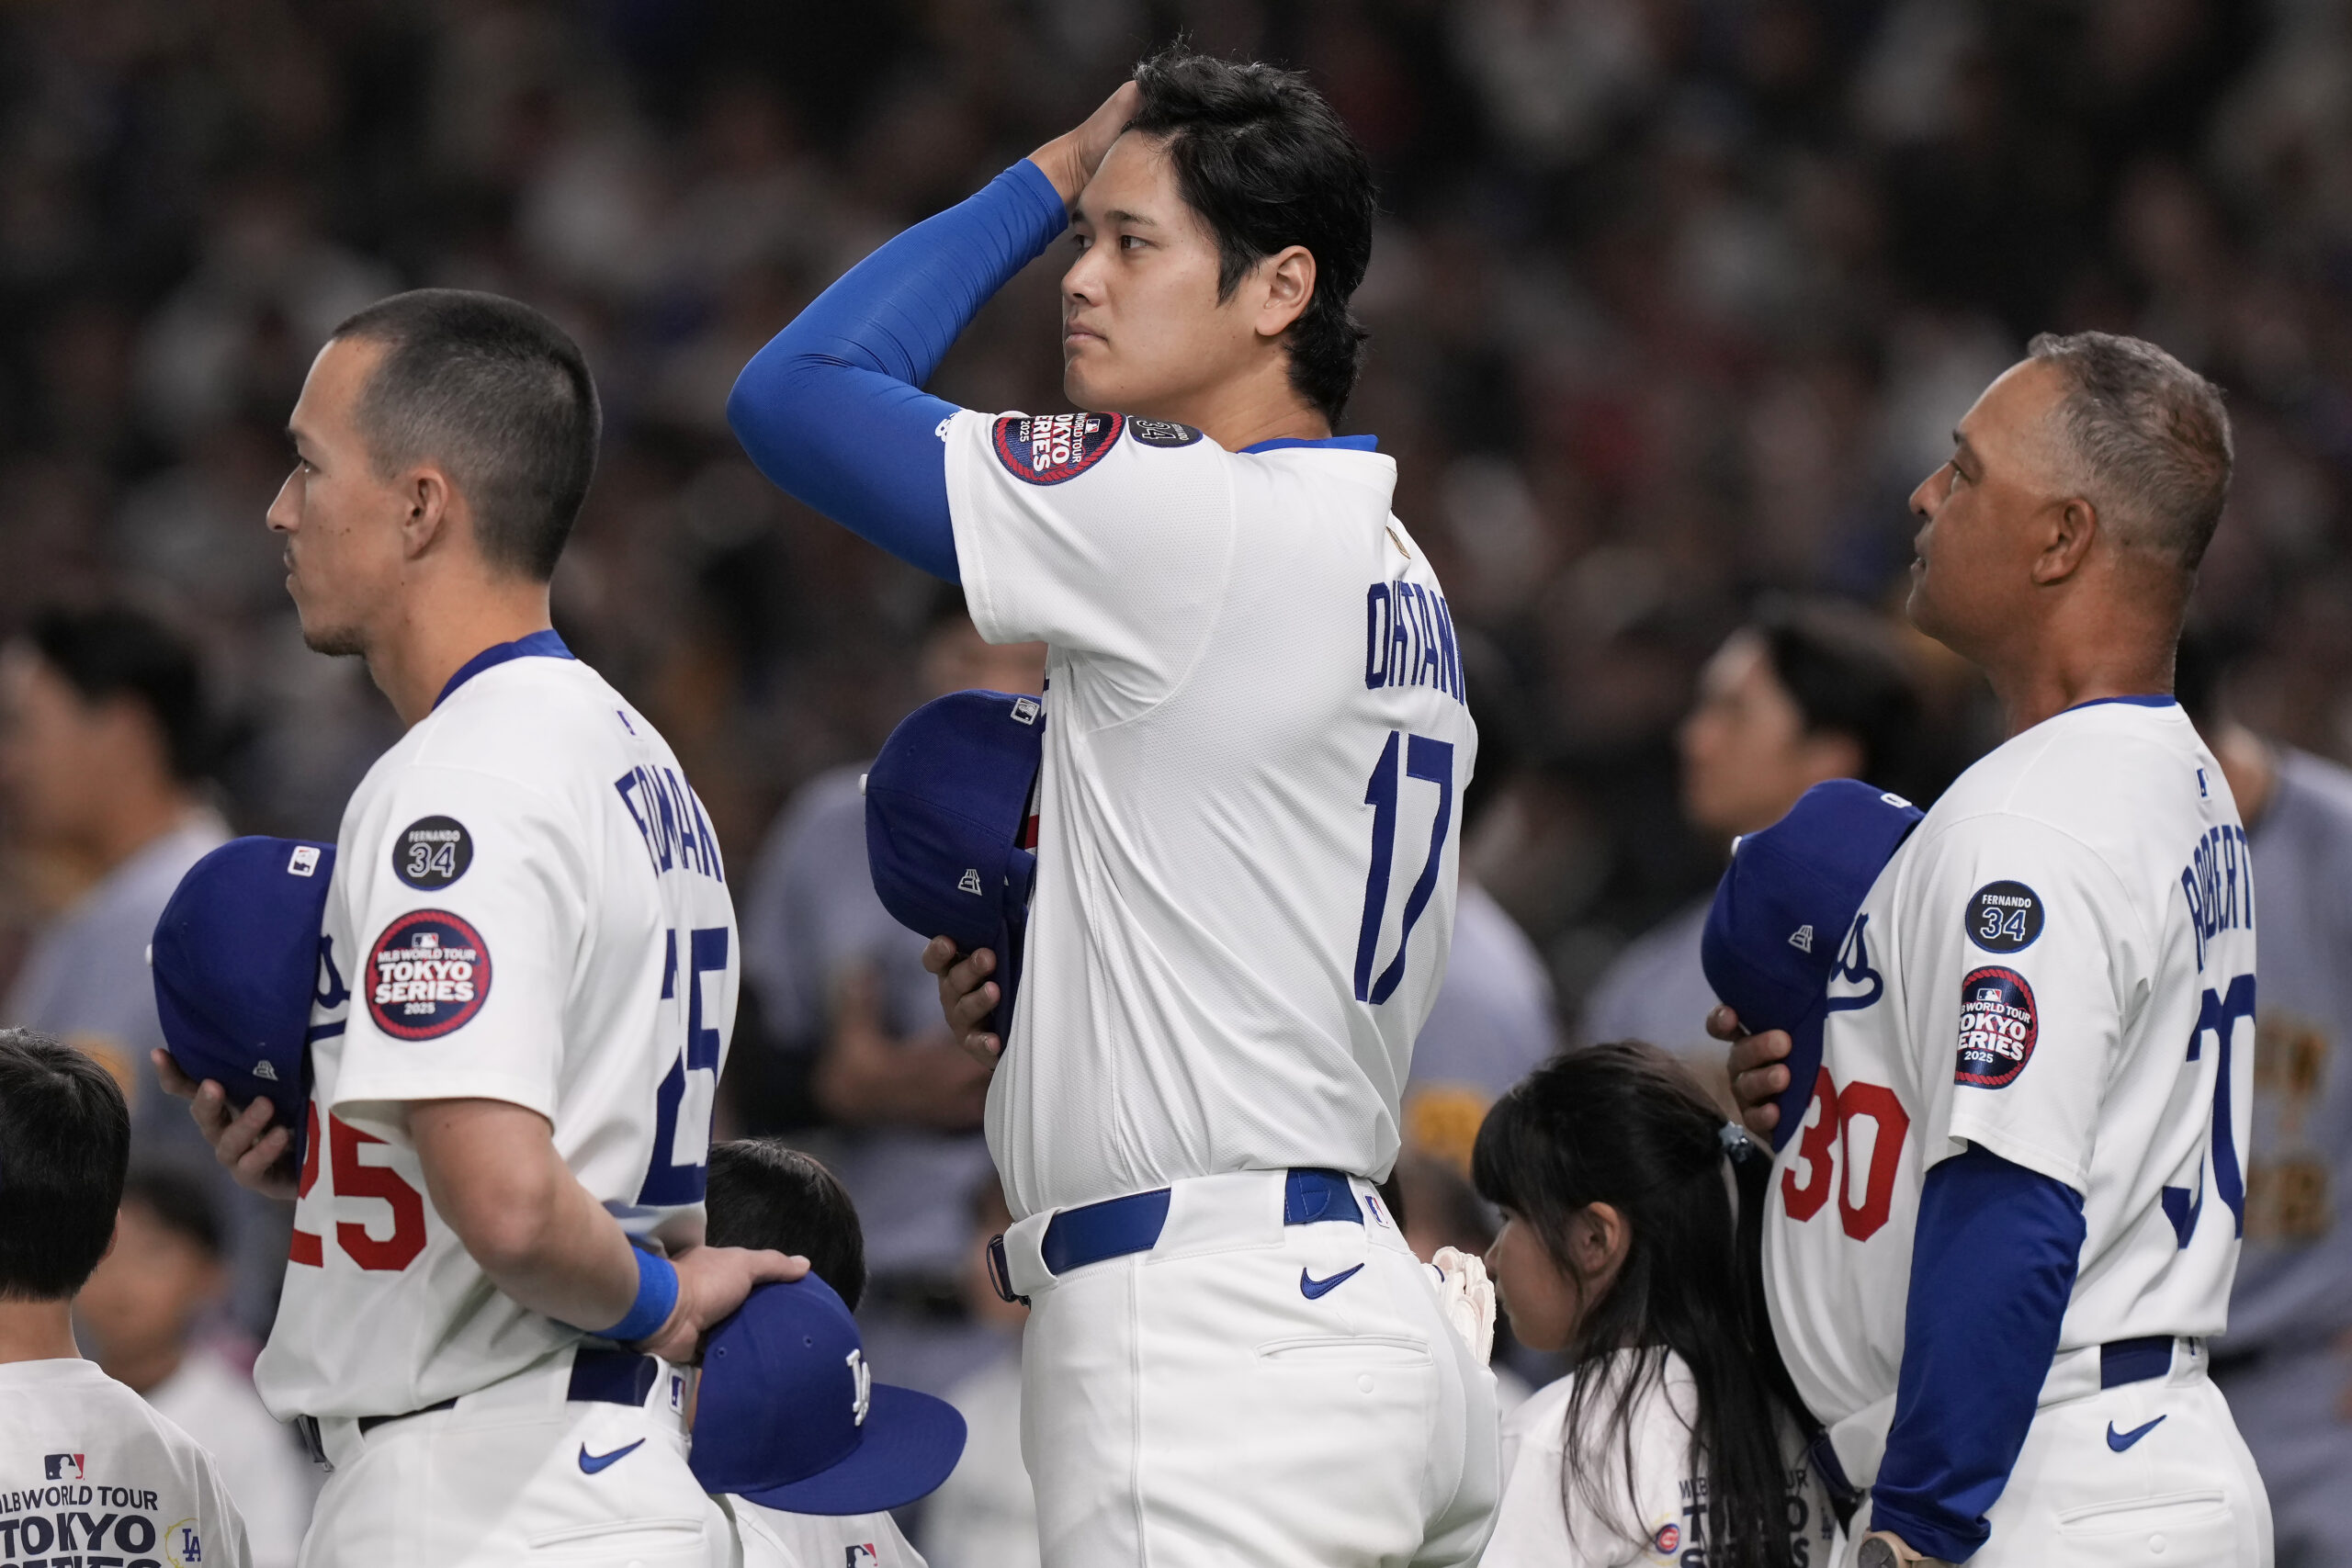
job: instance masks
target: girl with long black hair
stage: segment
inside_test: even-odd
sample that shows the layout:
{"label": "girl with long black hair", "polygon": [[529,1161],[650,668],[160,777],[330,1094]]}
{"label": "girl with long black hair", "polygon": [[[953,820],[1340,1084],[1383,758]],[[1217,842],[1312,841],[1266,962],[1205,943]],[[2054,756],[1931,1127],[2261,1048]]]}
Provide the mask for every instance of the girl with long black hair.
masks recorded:
{"label": "girl with long black hair", "polygon": [[1536,1350],[1567,1350],[1572,1371],[1514,1411],[1504,1426],[1504,1494],[1485,1568],[1594,1568],[1672,1562],[1689,1568],[1821,1568],[1832,1561],[1838,1528],[1770,1371],[1768,1327],[1757,1322],[1736,1248],[1736,1210],[1723,1115],[1669,1056],[1651,1045],[1621,1042],[1557,1056],[1512,1088],[1488,1114],[1474,1146],[1474,1183],[1506,1220],[1487,1258],[1518,1339]]}

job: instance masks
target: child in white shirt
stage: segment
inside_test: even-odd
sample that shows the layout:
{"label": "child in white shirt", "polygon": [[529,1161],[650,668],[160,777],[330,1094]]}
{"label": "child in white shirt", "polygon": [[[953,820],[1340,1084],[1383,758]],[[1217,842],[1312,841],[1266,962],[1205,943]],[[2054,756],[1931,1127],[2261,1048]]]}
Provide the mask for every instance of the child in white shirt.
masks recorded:
{"label": "child in white shirt", "polygon": [[44,1034],[0,1029],[0,1561],[125,1564],[129,1568],[201,1562],[207,1568],[250,1568],[245,1529],[208,1454],[177,1427],[79,1353],[71,1321],[73,1298],[111,1247],[128,1161],[130,1125],[126,1102],[113,1077],[89,1056]]}
{"label": "child in white shirt", "polygon": [[1503,1495],[1485,1568],[1610,1568],[1636,1563],[1715,1568],[1823,1568],[1833,1560],[1838,1526],[1769,1371],[1768,1328],[1755,1320],[1738,1258],[1725,1125],[1718,1110],[1669,1056],[1651,1046],[1632,1043],[1598,1045],[1555,1058],[1510,1089],[1487,1116],[1476,1143],[1473,1172],[1479,1192],[1503,1211],[1505,1224],[1486,1257],[1515,1335],[1531,1348],[1568,1351],[1573,1370],[1513,1412],[1503,1427]]}

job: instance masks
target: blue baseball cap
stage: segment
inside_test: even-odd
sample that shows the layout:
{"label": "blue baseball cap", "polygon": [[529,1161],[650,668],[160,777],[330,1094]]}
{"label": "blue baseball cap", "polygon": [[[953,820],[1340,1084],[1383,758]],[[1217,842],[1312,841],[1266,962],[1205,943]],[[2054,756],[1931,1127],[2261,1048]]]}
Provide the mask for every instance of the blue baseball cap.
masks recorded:
{"label": "blue baseball cap", "polygon": [[956,1467],[966,1443],[967,1425],[952,1404],[925,1393],[871,1382],[856,1325],[837,1293],[811,1274],[797,1281],[760,1285],[712,1335],[706,1348],[692,1434],[689,1466],[707,1493],[734,1495],[783,1512],[834,1516],[870,1513],[903,1506],[934,1491]]}
{"label": "blue baseball cap", "polygon": [[193,1079],[220,1081],[232,1105],[242,1109],[259,1097],[275,1106],[275,1124],[289,1128],[295,1159],[301,1158],[311,1074],[306,1043],[322,952],[321,927],[336,854],[333,844],[244,836],[212,850],[187,871],[163,911],[148,952],[166,1051]]}
{"label": "blue baseball cap", "polygon": [[1790,1081],[1779,1099],[1781,1117],[1771,1134],[1776,1153],[1801,1123],[1814,1093],[1830,1000],[1826,989],[1840,963],[1840,949],[1869,889],[1924,814],[1904,798],[1854,779],[1828,781],[1810,788],[1778,823],[1738,839],[1709,913],[1702,941],[1702,963],[1710,986],[1749,1032],[1785,1030],[1791,1034]]}
{"label": "blue baseball cap", "polygon": [[1001,999],[993,1016],[995,1032],[1008,1034],[1022,969],[1023,940],[1037,857],[1027,840],[1031,797],[1041,768],[1045,709],[1038,697],[970,689],[924,704],[897,725],[864,780],[868,863],[876,893],[891,917],[927,939],[945,935],[966,954],[985,947],[995,953]]}

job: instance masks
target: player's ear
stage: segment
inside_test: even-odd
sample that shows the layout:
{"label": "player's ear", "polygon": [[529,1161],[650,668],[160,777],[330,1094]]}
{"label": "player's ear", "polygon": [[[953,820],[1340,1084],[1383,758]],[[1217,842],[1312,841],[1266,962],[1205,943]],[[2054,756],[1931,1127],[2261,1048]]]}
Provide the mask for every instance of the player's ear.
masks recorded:
{"label": "player's ear", "polygon": [[2074,576],[2086,560],[2099,530],[2096,508],[2086,500],[2078,497],[2053,503],[2045,513],[2041,549],[2032,565],[2032,581],[2038,586],[2053,586]]}
{"label": "player's ear", "polygon": [[453,525],[454,491],[446,474],[436,467],[424,466],[410,472],[402,488],[407,509],[401,522],[404,558],[414,559],[437,545]]}
{"label": "player's ear", "polygon": [[1302,245],[1290,245],[1257,265],[1263,292],[1254,325],[1259,335],[1272,338],[1284,332],[1304,311],[1312,297],[1317,276],[1317,264],[1311,252]]}

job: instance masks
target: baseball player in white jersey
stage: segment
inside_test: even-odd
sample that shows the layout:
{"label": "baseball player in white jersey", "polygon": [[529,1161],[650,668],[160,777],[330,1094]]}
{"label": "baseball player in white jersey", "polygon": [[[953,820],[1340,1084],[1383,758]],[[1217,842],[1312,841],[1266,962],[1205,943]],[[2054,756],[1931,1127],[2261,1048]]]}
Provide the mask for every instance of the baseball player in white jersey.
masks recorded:
{"label": "baseball player in white jersey", "polygon": [[[300,462],[269,514],[288,542],[290,586],[313,648],[362,654],[411,728],[368,773],[344,817],[325,910],[289,1271],[256,1382],[274,1414],[300,1420],[331,1473],[304,1547],[305,1563],[505,1563],[553,1553],[568,1562],[701,1563],[712,1550],[700,1490],[684,1463],[683,1380],[648,1350],[677,1359],[760,1279],[797,1278],[806,1265],[777,1254],[698,1247],[713,1093],[736,1007],[739,955],[724,871],[707,817],[662,737],[548,628],[546,583],[594,466],[595,396],[576,346],[533,310],[491,296],[430,290],[393,298],[351,319],[320,354],[291,421]],[[224,1161],[261,1182],[288,1143],[260,1100],[234,1118],[209,1082],[193,1108]]]}
{"label": "baseball player in white jersey", "polygon": [[[988,1100],[987,1134],[1016,1221],[1001,1242],[1006,1287],[1034,1304],[1023,1341],[1023,1437],[1046,1564],[1396,1564],[1471,1561],[1490,1528],[1498,1445],[1491,1376],[1443,1320],[1431,1285],[1372,1191],[1397,1154],[1399,1098],[1413,1042],[1444,972],[1454,902],[1460,797],[1475,759],[1457,644],[1441,585],[1390,506],[1395,468],[1368,437],[1332,437],[1361,351],[1346,303],[1369,254],[1368,167],[1336,116],[1295,76],[1173,52],[1150,62],[1086,125],[874,254],[820,298],[745,369],[729,413],[750,453],[776,481],[907,559],[960,581],[983,636],[1049,646],[1035,886],[1016,1006]],[[915,389],[972,311],[1069,225],[1079,247],[1063,286],[1066,389],[1086,413],[993,416],[957,409]],[[952,1027],[993,1057],[994,954],[933,947]]]}
{"label": "baseball player in white jersey", "polygon": [[106,1068],[78,1049],[30,1030],[0,1030],[0,1562],[79,1568],[248,1568],[245,1529],[209,1455],[183,1430],[78,1351],[72,1319],[72,1301],[115,1241],[115,1217],[129,1163],[131,1121],[121,1091]]}
{"label": "baseball player in white jersey", "polygon": [[[2207,1369],[2204,1337],[2222,1331],[2243,1231],[2258,906],[2238,815],[2219,767],[2168,693],[2180,615],[2227,489],[2231,446],[2218,393],[2166,355],[2134,339],[2039,337],[2029,359],[1996,380],[1958,427],[1955,456],[1913,496],[1922,526],[1911,607],[1917,624],[1985,669],[2009,716],[2010,739],[1962,776],[1894,856],[1843,935],[1810,1108],[1780,1156],[1769,1201],[1763,1257],[1773,1328],[1791,1373],[1852,1483],[1871,1493],[1856,1529],[1861,1563],[1967,1560],[1981,1563],[2268,1562],[2270,1521],[2258,1476]],[[1751,1104],[1781,1080],[1781,1035],[1737,1045],[1732,1068]]]}

